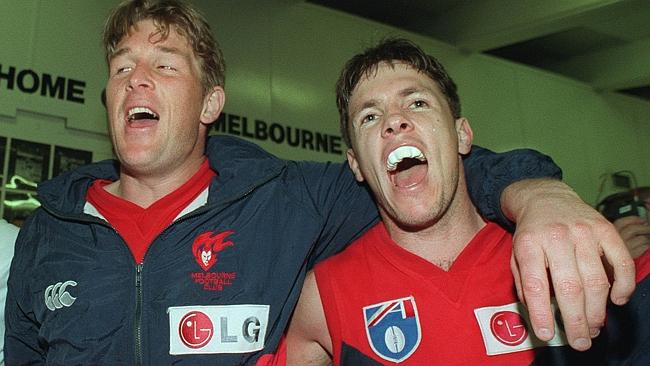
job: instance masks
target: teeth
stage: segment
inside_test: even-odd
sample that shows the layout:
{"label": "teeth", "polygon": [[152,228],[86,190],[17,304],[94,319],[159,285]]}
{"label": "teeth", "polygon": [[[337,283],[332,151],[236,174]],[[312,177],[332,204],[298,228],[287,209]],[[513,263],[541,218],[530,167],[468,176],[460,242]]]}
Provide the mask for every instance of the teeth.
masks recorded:
{"label": "teeth", "polygon": [[402,160],[406,158],[412,158],[417,159],[421,161],[427,161],[424,155],[418,148],[411,146],[401,146],[390,153],[387,159],[387,171],[394,171]]}
{"label": "teeth", "polygon": [[142,113],[146,113],[152,115],[154,119],[158,119],[158,115],[147,107],[133,107],[135,108],[131,108],[128,112],[128,119],[132,119],[135,114]]}

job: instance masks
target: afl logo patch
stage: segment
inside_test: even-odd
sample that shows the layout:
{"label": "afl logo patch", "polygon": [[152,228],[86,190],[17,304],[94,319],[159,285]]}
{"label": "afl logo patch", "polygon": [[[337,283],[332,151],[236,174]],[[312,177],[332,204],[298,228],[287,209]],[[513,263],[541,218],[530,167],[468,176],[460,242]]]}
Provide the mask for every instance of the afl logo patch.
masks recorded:
{"label": "afl logo patch", "polygon": [[420,343],[421,337],[421,331],[415,299],[412,296],[408,297],[384,302],[364,307],[363,312],[366,328],[366,332],[370,346],[377,355],[386,360],[393,362],[402,362],[413,354]]}

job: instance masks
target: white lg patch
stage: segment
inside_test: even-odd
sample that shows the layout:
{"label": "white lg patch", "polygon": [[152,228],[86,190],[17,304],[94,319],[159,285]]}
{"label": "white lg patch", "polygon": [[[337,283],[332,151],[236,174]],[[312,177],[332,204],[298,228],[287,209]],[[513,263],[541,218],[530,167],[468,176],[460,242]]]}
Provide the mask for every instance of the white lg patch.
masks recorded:
{"label": "white lg patch", "polygon": [[[562,346],[567,344],[566,336],[559,325],[556,318],[555,326],[556,332],[554,337],[550,341],[544,342],[538,339],[533,332],[526,329],[530,323],[527,312],[521,303],[512,303],[507,305],[478,308],[474,310],[475,315],[482,335],[487,355],[497,355],[523,351],[539,347],[554,346]],[[553,299],[552,306],[554,313],[558,312],[556,303]]]}
{"label": "white lg patch", "polygon": [[270,305],[245,304],[247,305],[184,306],[168,308],[170,331],[170,355],[191,354],[244,353],[258,351],[264,349]]}

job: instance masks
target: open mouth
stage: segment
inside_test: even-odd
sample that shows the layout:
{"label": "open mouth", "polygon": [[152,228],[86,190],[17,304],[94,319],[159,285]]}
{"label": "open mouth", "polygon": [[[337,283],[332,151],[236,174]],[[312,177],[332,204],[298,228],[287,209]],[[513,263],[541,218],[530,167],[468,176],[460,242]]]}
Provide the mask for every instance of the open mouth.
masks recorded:
{"label": "open mouth", "polygon": [[159,115],[150,109],[146,107],[136,107],[129,109],[127,121],[131,122],[144,121],[159,120]]}
{"label": "open mouth", "polygon": [[411,187],[422,181],[425,177],[428,169],[427,160],[421,150],[413,146],[401,146],[391,152],[388,156],[386,163],[386,167],[393,185],[403,188]]}

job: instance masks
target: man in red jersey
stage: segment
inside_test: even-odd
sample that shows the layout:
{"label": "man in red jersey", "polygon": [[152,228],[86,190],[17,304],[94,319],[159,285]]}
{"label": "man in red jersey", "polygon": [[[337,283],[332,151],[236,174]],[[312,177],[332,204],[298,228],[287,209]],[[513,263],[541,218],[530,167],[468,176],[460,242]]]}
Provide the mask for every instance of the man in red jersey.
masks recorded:
{"label": "man in red jersey", "polygon": [[483,219],[469,199],[461,157],[470,153],[473,134],[467,119],[461,116],[456,86],[438,61],[407,40],[390,39],[348,60],[337,84],[337,99],[341,120],[341,130],[349,147],[348,160],[357,180],[368,184],[378,204],[382,221],[341,253],[320,263],[308,275],[287,335],[288,365],[320,364],[351,365],[403,364],[408,365],[528,365],[533,361],[536,347],[567,345],[567,339],[561,331],[542,342],[532,331],[527,310],[519,301],[510,269],[512,237],[500,227]]}

